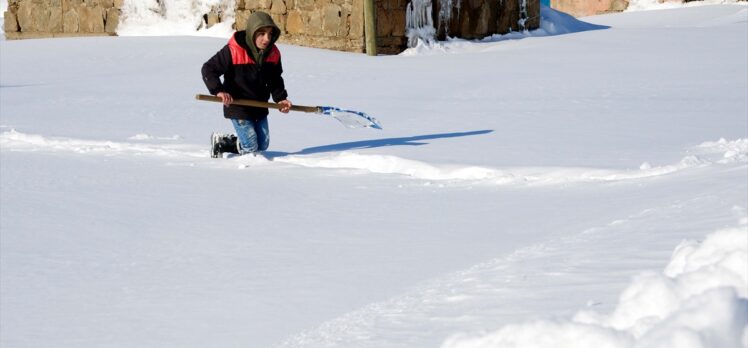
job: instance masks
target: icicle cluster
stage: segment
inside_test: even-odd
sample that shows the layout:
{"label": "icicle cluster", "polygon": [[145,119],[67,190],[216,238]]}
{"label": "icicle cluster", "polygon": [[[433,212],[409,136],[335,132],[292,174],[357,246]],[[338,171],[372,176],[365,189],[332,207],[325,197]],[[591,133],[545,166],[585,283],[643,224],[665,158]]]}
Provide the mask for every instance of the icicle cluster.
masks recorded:
{"label": "icicle cluster", "polygon": [[435,29],[432,16],[432,0],[411,0],[406,9],[406,35],[408,38],[408,47],[415,47],[418,43],[419,39],[427,43],[435,41],[436,30]]}

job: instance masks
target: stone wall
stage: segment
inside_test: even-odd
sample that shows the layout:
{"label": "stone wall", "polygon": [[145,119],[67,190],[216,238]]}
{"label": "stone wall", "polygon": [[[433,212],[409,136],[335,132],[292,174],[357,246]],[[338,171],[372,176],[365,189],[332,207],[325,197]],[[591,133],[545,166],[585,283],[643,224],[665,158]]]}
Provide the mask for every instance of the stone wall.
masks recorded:
{"label": "stone wall", "polygon": [[66,36],[109,35],[115,35],[123,0],[8,0],[8,9],[4,14],[4,31],[7,39],[17,39]]}
{"label": "stone wall", "polygon": [[[365,52],[363,6],[363,0],[237,0],[235,28],[239,30],[245,29],[246,20],[251,13],[258,10],[270,13],[283,32],[280,42],[346,51]],[[432,0],[433,4],[431,14],[438,38],[442,40],[447,36],[471,39],[482,38],[490,35],[538,28],[540,23],[540,0]],[[377,42],[377,52],[385,54],[397,54],[407,48],[408,40],[406,33],[406,10],[411,0],[376,0]],[[440,13],[449,13],[449,20],[445,20]],[[449,10],[445,7],[442,12],[442,4],[449,4]]]}
{"label": "stone wall", "polygon": [[[234,28],[244,31],[247,19],[254,10],[268,12],[283,31],[280,42],[314,47],[356,52],[365,52],[364,24],[364,0],[236,0]],[[7,39],[66,36],[97,35],[115,35],[124,0],[8,0],[9,6],[5,14],[5,31]],[[539,0],[419,0],[420,2],[429,1],[429,7],[437,36],[441,39],[447,36],[471,39],[512,31],[538,28],[539,24]],[[406,24],[407,9],[412,0],[375,0],[376,10],[378,53],[395,54],[405,49],[408,43]],[[223,20],[220,8],[203,15],[204,24],[208,27]]]}
{"label": "stone wall", "polygon": [[[235,29],[244,30],[248,16],[255,11],[263,11],[270,14],[283,32],[280,42],[345,51],[365,52],[363,0],[237,0]],[[405,12],[406,0],[376,0],[378,53],[400,53],[405,47]]]}
{"label": "stone wall", "polygon": [[529,30],[538,28],[540,24],[540,0],[496,0],[492,1],[476,0],[436,0],[434,8],[434,15],[437,35],[438,39],[443,40],[448,36],[469,39],[478,39],[495,34],[503,34],[513,31]]}
{"label": "stone wall", "polygon": [[269,13],[282,31],[281,42],[330,49],[359,52],[363,52],[363,0],[329,0],[325,1],[305,0],[237,0],[235,27],[238,30],[245,30],[246,20],[252,12],[261,11]]}

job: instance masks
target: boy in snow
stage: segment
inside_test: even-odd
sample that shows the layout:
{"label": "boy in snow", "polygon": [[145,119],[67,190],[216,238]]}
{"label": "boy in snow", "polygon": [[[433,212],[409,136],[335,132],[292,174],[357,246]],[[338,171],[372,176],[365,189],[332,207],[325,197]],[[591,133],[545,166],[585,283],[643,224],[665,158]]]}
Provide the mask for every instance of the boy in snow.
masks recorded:
{"label": "boy in snow", "polygon": [[[263,12],[254,12],[248,17],[246,31],[236,31],[227,44],[202,66],[202,77],[210,93],[221,98],[224,105],[224,117],[231,120],[237,134],[225,136],[213,134],[212,139],[212,157],[220,157],[222,152],[229,152],[242,154],[255,153],[268,149],[269,144],[268,108],[231,105],[234,98],[267,101],[271,95],[273,100],[282,106],[281,113],[288,113],[292,104],[287,98],[288,94],[283,81],[280,50],[274,45],[280,35],[280,30],[269,15]],[[223,83],[219,77],[223,75]]]}

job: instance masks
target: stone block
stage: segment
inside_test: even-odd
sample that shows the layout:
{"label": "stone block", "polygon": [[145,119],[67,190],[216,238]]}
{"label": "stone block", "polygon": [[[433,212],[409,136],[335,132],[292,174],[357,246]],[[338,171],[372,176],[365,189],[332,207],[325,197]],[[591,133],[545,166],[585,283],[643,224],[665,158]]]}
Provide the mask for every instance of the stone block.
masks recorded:
{"label": "stone block", "polygon": [[117,28],[119,23],[120,14],[120,10],[116,8],[112,7],[107,9],[106,13],[105,30],[106,33],[116,33]]}
{"label": "stone block", "polygon": [[17,18],[16,14],[10,11],[5,11],[4,14],[4,23],[3,28],[5,33],[16,32],[20,31],[20,29]]}
{"label": "stone block", "polygon": [[245,0],[245,9],[248,10],[267,10],[271,8],[273,0]]}
{"label": "stone block", "polygon": [[78,11],[80,18],[80,22],[79,31],[83,33],[105,33],[104,18],[104,11],[100,6],[92,7],[83,6],[79,6],[76,10]]}
{"label": "stone block", "polygon": [[348,36],[353,39],[362,39],[364,36],[364,29],[363,4],[363,0],[352,0],[352,6],[350,20],[350,24],[349,29]]}
{"label": "stone block", "polygon": [[553,8],[576,17],[588,16],[611,12],[622,11],[627,8],[629,1],[627,0],[598,0],[594,1],[580,0],[552,0],[551,4]]}
{"label": "stone block", "polygon": [[285,14],[287,13],[287,8],[286,3],[282,0],[272,0],[271,4],[270,13],[278,15]]}
{"label": "stone block", "polygon": [[271,14],[271,17],[275,23],[279,28],[281,30],[281,34],[286,32],[286,25],[287,21],[286,19],[286,15],[280,14]]}
{"label": "stone block", "polygon": [[58,33],[63,31],[62,12],[62,7],[52,7],[48,9],[49,13],[49,16],[46,22],[46,29],[45,31],[49,32]]}
{"label": "stone block", "polygon": [[343,16],[342,18],[342,8],[338,5],[330,3],[331,4],[326,5],[324,10],[323,27],[323,31],[325,36],[336,36],[342,31],[341,28],[345,26],[345,21]]}
{"label": "stone block", "polygon": [[17,12],[17,18],[20,31],[30,32],[34,32],[41,31],[37,28],[36,19],[37,14],[43,10],[41,9],[37,9],[38,5],[31,2],[24,2],[19,4]]}
{"label": "stone block", "polygon": [[316,10],[310,12],[307,23],[307,32],[309,35],[322,36],[324,35],[323,25],[324,25],[323,19],[323,15],[322,11]]}
{"label": "stone block", "polygon": [[626,0],[613,0],[612,4],[611,5],[611,11],[616,12],[621,12],[627,9],[629,2]]}
{"label": "stone block", "polygon": [[235,14],[235,22],[234,24],[235,30],[239,31],[247,29],[246,28],[246,24],[248,17],[249,19],[250,12],[249,10],[246,10],[242,11],[236,11]]}
{"label": "stone block", "polygon": [[313,11],[315,8],[315,1],[313,0],[295,0],[295,9],[297,9],[303,11]]}
{"label": "stone block", "polygon": [[67,11],[63,16],[63,32],[68,33],[75,33],[79,32],[80,26],[80,18],[75,10],[71,10]]}
{"label": "stone block", "polygon": [[293,10],[288,12],[286,30],[290,34],[294,34],[298,35],[306,33],[305,27],[305,21],[301,11]]}
{"label": "stone block", "polygon": [[220,18],[217,12],[212,11],[206,15],[207,19],[207,28],[209,28],[216,24],[220,22]]}

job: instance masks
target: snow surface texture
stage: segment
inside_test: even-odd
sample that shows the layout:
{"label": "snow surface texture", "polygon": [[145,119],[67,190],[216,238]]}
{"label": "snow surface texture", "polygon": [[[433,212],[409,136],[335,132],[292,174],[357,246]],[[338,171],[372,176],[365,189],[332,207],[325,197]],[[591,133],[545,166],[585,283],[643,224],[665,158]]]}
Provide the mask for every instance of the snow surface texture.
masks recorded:
{"label": "snow surface texture", "polygon": [[293,101],[305,105],[331,105],[365,111],[383,122],[385,130],[347,129],[328,116],[271,113],[271,149],[263,155],[211,159],[207,147],[211,131],[231,132],[218,104],[195,101],[193,95],[204,91],[198,67],[226,43],[225,38],[185,37],[116,37],[0,41],[0,346],[17,347],[272,347],[482,347],[487,345],[537,347],[549,340],[559,347],[746,347],[746,244],[748,221],[748,13],[741,4],[634,12],[577,19],[543,8],[543,29],[474,41],[456,40],[418,47],[400,56],[376,57],[282,45],[285,78]]}
{"label": "snow surface texture", "polygon": [[682,3],[668,1],[654,0],[630,0],[626,11],[644,11],[662,9],[667,9],[687,7],[712,5],[727,4],[740,4],[742,0],[701,0]]}

